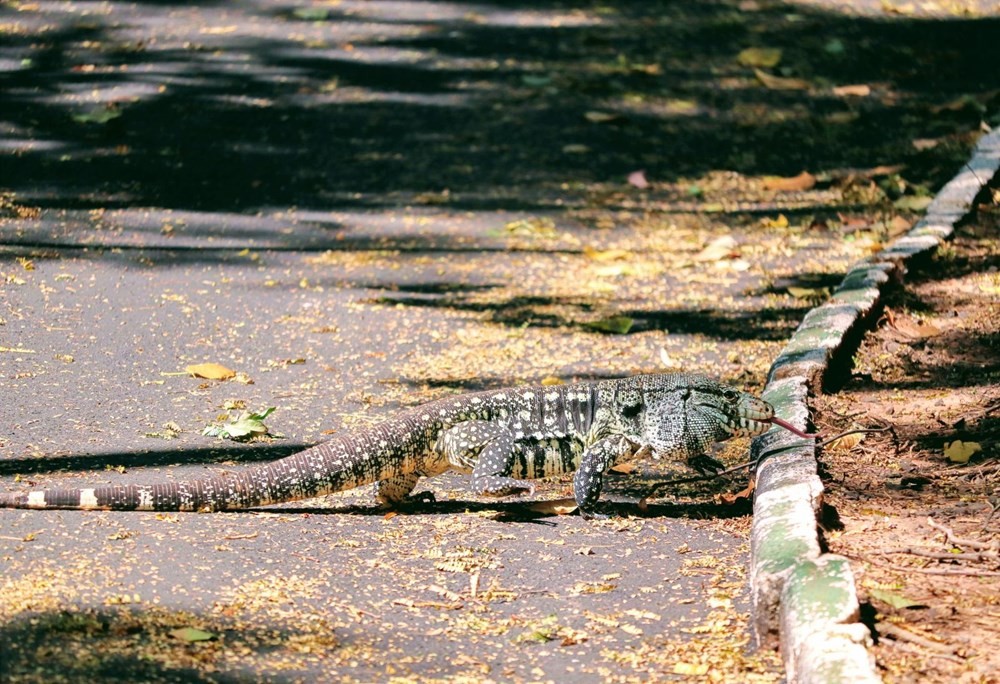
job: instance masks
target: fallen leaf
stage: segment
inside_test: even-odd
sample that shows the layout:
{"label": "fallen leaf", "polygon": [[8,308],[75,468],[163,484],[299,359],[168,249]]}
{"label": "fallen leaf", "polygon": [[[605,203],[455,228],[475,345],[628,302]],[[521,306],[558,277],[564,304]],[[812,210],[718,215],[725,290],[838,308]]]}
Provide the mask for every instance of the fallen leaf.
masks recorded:
{"label": "fallen leaf", "polygon": [[937,139],[915,139],[910,142],[914,149],[921,151],[932,149],[938,146],[941,141]]}
{"label": "fallen leaf", "polygon": [[838,86],[833,88],[833,94],[842,97],[852,96],[855,97],[868,97],[871,93],[871,87],[865,84],[856,84],[852,85]]}
{"label": "fallen leaf", "polygon": [[293,10],[292,14],[297,18],[306,21],[316,21],[318,22],[327,20],[329,18],[330,10],[324,7],[301,7]]}
{"label": "fallen leaf", "polygon": [[627,316],[616,315],[589,322],[584,322],[583,326],[592,330],[606,333],[623,335],[628,333],[634,324],[634,319]]}
{"label": "fallen leaf", "polygon": [[521,75],[521,81],[523,85],[534,88],[541,88],[550,85],[552,81],[552,77],[547,75],[535,74],[529,74],[531,73]]}
{"label": "fallen leaf", "polygon": [[556,376],[545,376],[539,383],[543,386],[551,386],[564,385],[566,381]]}
{"label": "fallen leaf", "polygon": [[590,148],[588,146],[581,144],[568,144],[563,146],[562,151],[567,154],[585,154],[590,152]]}
{"label": "fallen leaf", "polygon": [[698,676],[707,674],[709,670],[709,664],[705,663],[698,663],[676,662],[673,667],[673,673],[681,675],[696,675]]}
{"label": "fallen leaf", "polygon": [[637,468],[636,464],[632,463],[623,463],[614,465],[609,469],[615,472],[623,474],[628,474],[634,472]]}
{"label": "fallen leaf", "polygon": [[236,373],[222,365],[214,363],[204,363],[186,366],[185,371],[194,377],[206,379],[221,380],[227,380],[235,377]]}
{"label": "fallen leaf", "polygon": [[923,321],[915,321],[911,319],[902,317],[893,317],[890,325],[895,330],[907,337],[915,339],[922,339],[932,337],[941,334],[942,331],[936,326],[931,323]]}
{"label": "fallen leaf", "polygon": [[638,170],[628,174],[627,180],[629,184],[639,189],[643,189],[648,188],[649,184],[645,176],[644,170]]}
{"label": "fallen leaf", "polygon": [[583,254],[590,259],[599,262],[609,262],[629,259],[633,257],[633,253],[627,250],[621,249],[598,250],[586,245],[583,249]]}
{"label": "fallen leaf", "polygon": [[762,85],[771,90],[807,90],[811,87],[809,82],[802,79],[775,76],[759,69],[754,69],[755,76]]}
{"label": "fallen leaf", "polygon": [[960,440],[956,440],[950,443],[946,443],[944,449],[944,454],[951,462],[963,464],[968,462],[972,455],[979,452],[982,448],[980,444],[975,442],[964,442]]}
{"label": "fallen leaf", "polygon": [[766,217],[762,218],[760,222],[761,226],[765,228],[786,228],[789,226],[789,222],[787,218],[784,214],[780,214],[774,218]]}
{"label": "fallen leaf", "polygon": [[836,55],[844,53],[846,49],[843,41],[837,38],[831,38],[824,46],[824,51],[830,54]]}
{"label": "fallen leaf", "polygon": [[739,253],[736,248],[737,246],[736,240],[731,236],[725,235],[714,239],[710,242],[697,254],[692,258],[697,261],[709,262],[738,257]]}
{"label": "fallen leaf", "polygon": [[808,190],[816,185],[816,177],[805,170],[796,176],[792,177],[765,177],[763,183],[765,189],[783,192]]}
{"label": "fallen leaf", "polygon": [[573,554],[587,556],[594,555],[593,548],[589,546],[584,546],[575,550]]}
{"label": "fallen leaf", "polygon": [[896,200],[893,205],[896,209],[919,212],[925,210],[932,202],[933,198],[929,196],[906,195]]}
{"label": "fallen leaf", "polygon": [[817,300],[822,299],[828,296],[829,292],[828,288],[807,288],[791,286],[786,288],[786,292],[797,299],[810,300]]}
{"label": "fallen leaf", "polygon": [[263,421],[274,411],[276,407],[269,407],[261,413],[255,413],[247,411],[243,411],[227,423],[209,425],[202,432],[203,436],[208,436],[239,441],[270,434],[273,438],[280,435],[271,434]]}
{"label": "fallen leaf", "polygon": [[608,123],[620,119],[621,115],[616,113],[599,111],[586,111],[583,117],[588,121],[594,123]]}
{"label": "fallen leaf", "polygon": [[751,47],[743,50],[737,55],[736,59],[739,64],[749,67],[759,67],[770,68],[776,66],[781,60],[783,51],[779,48],[755,47]]}
{"label": "fallen leaf", "polygon": [[97,108],[85,113],[72,115],[73,120],[79,123],[88,123],[105,124],[122,116],[122,111],[113,105],[109,105]]}
{"label": "fallen leaf", "polygon": [[919,602],[913,601],[897,593],[881,589],[873,588],[868,590],[869,596],[890,606],[896,609],[907,608],[922,605]]}
{"label": "fallen leaf", "polygon": [[528,510],[548,515],[569,515],[576,511],[577,507],[575,499],[568,498],[564,499],[559,499],[534,503],[528,506]]}
{"label": "fallen leaf", "polygon": [[824,448],[833,450],[844,451],[849,451],[862,442],[865,437],[865,433],[855,433],[841,437],[825,445]]}
{"label": "fallen leaf", "polygon": [[195,642],[213,640],[217,638],[216,635],[206,631],[190,627],[184,627],[170,631],[169,635],[180,640],[190,642]]}

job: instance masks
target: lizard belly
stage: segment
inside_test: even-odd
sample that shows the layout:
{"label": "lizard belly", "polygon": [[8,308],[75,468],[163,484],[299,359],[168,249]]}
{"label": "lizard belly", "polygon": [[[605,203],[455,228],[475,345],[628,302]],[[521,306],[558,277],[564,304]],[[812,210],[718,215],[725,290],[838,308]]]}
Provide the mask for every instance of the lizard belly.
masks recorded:
{"label": "lizard belly", "polygon": [[585,447],[580,440],[566,436],[543,437],[535,436],[520,440],[516,443],[512,477],[522,479],[538,479],[555,476],[574,471],[578,466]]}

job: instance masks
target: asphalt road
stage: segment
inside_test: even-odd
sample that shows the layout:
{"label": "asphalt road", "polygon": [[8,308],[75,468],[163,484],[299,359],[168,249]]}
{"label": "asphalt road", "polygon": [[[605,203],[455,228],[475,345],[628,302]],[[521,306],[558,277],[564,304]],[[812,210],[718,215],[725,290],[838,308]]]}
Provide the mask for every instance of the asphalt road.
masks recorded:
{"label": "asphalt road", "polygon": [[[827,167],[886,164],[878,142],[850,130],[823,139],[802,136],[811,124],[793,113],[749,128],[721,113],[758,118],[754,89],[714,87],[706,73],[754,80],[728,49],[753,33],[723,4],[623,3],[581,10],[548,3],[486,5],[344,2],[327,3],[5,3],[0,9],[1,162],[0,201],[0,487],[164,480],[240,468],[244,462],[275,458],[403,407],[460,390],[665,370],[697,370],[753,388],[817,292],[872,246],[808,218],[859,207],[830,206],[830,185],[760,198],[752,174],[794,176],[820,158]],[[395,516],[378,511],[367,490],[242,514],[175,515],[0,511],[0,674],[14,681],[406,681],[640,681],[710,671],[724,677],[777,677],[778,664],[746,655],[746,509],[715,502],[738,482],[675,491],[639,507],[653,473],[642,470],[608,487],[619,518],[593,524],[524,502],[479,501],[456,476],[427,483],[438,501]],[[201,435],[234,402],[277,409],[266,423],[283,438],[246,446]],[[742,22],[783,25],[790,43],[810,36],[811,9],[794,22],[783,9],[749,8]],[[192,378],[186,365],[215,362],[242,373],[242,382]],[[567,480],[543,484],[534,503],[567,497]],[[862,23],[822,17],[847,34]]]}

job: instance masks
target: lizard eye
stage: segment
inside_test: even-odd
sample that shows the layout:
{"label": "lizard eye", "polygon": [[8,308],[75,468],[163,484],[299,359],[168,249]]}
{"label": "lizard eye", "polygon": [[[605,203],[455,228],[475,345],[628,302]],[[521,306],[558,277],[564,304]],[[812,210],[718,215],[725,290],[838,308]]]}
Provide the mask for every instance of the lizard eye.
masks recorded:
{"label": "lizard eye", "polygon": [[728,388],[723,391],[723,396],[728,402],[733,403],[737,403],[739,399],[739,392],[733,389]]}

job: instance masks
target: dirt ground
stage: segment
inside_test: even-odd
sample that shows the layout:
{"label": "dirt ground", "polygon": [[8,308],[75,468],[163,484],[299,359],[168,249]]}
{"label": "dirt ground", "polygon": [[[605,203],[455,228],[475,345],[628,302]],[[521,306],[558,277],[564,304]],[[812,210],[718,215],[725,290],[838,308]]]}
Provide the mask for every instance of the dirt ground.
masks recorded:
{"label": "dirt ground", "polygon": [[[863,340],[852,375],[840,391],[816,398],[816,427],[828,434],[853,427],[889,427],[889,432],[827,447],[820,458],[827,488],[826,541],[831,551],[850,557],[857,575],[864,619],[873,627],[876,638],[875,658],[885,682],[1000,682],[1000,461],[997,448],[1000,426],[1000,249],[997,226],[1000,214],[995,203],[981,206],[978,218],[964,226],[932,262],[909,275],[907,289],[890,297],[878,328]],[[954,462],[970,455],[967,463]]]}

